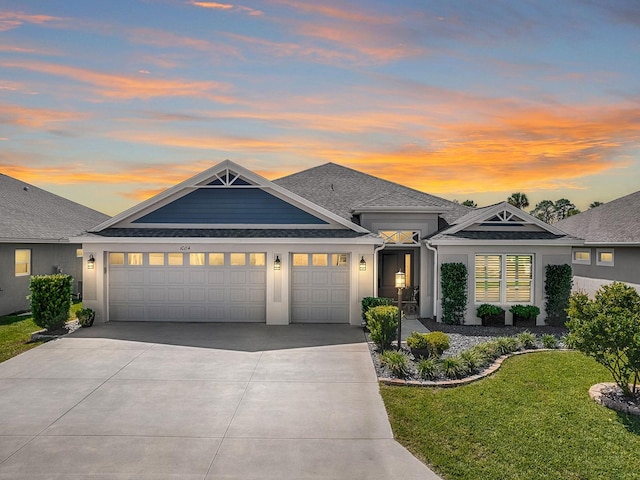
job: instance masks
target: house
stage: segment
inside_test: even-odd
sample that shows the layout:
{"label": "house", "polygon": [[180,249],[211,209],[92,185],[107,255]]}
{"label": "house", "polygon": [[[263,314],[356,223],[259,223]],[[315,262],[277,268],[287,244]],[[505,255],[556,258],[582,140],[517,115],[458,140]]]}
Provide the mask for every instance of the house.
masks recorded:
{"label": "house", "polygon": [[[261,322],[273,325],[295,323],[346,323],[359,326],[361,319],[361,298],[374,295],[396,298],[395,275],[399,270],[406,274],[407,285],[422,317],[438,316],[438,266],[444,261],[464,261],[471,267],[477,254],[498,256],[508,262],[512,252],[528,256],[531,275],[528,302],[538,302],[541,297],[542,268],[549,262],[570,263],[572,239],[560,231],[506,205],[476,210],[332,163],[315,167],[272,182],[228,160],[106,221],[74,240],[84,243],[84,304],[96,310],[98,321],[204,321]],[[481,231],[489,231],[495,239],[472,238]],[[501,290],[497,303],[512,302]],[[500,289],[510,286],[507,276]],[[521,294],[518,303],[527,303]],[[469,316],[469,323],[480,321]]]}
{"label": "house", "polygon": [[625,282],[640,291],[640,190],[568,218],[557,223],[557,227],[573,235],[584,239],[584,244],[573,248],[572,253],[572,265],[574,276],[574,290],[582,290],[592,295],[600,286],[616,281]]}
{"label": "house", "polygon": [[106,215],[6,175],[0,173],[0,315],[29,310],[29,279],[31,275],[59,273],[68,273],[74,277],[74,294],[82,291],[82,245],[78,243],[70,243],[70,238],[107,219]]}

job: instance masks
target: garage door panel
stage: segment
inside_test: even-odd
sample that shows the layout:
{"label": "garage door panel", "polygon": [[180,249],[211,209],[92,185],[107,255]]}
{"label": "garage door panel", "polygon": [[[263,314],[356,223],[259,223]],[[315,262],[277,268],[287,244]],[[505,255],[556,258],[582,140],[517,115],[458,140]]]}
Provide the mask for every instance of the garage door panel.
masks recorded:
{"label": "garage door panel", "polygon": [[294,268],[292,276],[292,284],[296,286],[301,286],[309,284],[309,272],[305,270],[299,270],[298,268]]}
{"label": "garage door panel", "polygon": [[314,285],[320,285],[322,286],[327,285],[329,278],[329,272],[325,271],[313,271],[311,277],[311,284]]}
{"label": "garage door panel", "polygon": [[312,292],[312,302],[315,303],[327,303],[329,300],[330,293],[328,290],[324,289],[314,289]]}
{"label": "garage door panel", "polygon": [[342,271],[335,271],[331,272],[331,283],[336,285],[340,285],[347,286],[349,281],[348,276],[348,272]]}
{"label": "garage door panel", "polygon": [[266,266],[235,266],[228,265],[192,265],[160,266],[138,265],[111,266],[109,273],[109,303],[111,320],[136,321],[259,322],[264,322],[266,318]]}
{"label": "garage door panel", "polygon": [[349,300],[348,295],[348,291],[346,290],[342,290],[334,289],[330,292],[331,296],[330,300],[332,304],[340,304],[347,303]]}

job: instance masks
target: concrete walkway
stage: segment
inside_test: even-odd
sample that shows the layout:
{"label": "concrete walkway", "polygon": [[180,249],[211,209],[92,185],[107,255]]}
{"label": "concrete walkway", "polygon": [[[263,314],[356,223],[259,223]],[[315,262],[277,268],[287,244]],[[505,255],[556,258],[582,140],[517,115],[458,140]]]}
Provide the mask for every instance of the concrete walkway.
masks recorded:
{"label": "concrete walkway", "polygon": [[347,326],[309,325],[271,326],[247,324],[212,324],[112,323],[82,330],[43,345],[0,364],[0,479],[399,479],[438,479],[434,474],[393,439],[362,329]]}

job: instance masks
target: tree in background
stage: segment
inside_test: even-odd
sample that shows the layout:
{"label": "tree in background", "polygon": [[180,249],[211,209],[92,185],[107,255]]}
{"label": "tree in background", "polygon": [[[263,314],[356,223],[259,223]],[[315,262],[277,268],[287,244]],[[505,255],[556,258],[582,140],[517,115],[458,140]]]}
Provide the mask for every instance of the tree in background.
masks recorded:
{"label": "tree in background", "polygon": [[529,201],[527,195],[523,193],[519,192],[511,193],[511,196],[507,199],[508,203],[521,209],[526,209],[529,205]]}
{"label": "tree in background", "polygon": [[462,203],[463,206],[465,206],[473,208],[477,208],[477,203],[476,203],[472,200],[468,199],[463,202]]}
{"label": "tree in background", "polygon": [[597,207],[603,205],[603,202],[598,201],[594,201],[589,205],[589,209],[592,209]]}
{"label": "tree in background", "polygon": [[547,223],[553,223],[555,216],[555,206],[553,201],[547,200],[541,200],[530,213],[537,218]]}

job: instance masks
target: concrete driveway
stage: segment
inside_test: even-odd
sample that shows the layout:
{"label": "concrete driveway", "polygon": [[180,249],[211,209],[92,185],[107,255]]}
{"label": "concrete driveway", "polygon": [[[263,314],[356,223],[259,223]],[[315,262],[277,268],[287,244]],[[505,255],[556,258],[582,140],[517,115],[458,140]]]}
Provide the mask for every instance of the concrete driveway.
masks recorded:
{"label": "concrete driveway", "polygon": [[356,327],[328,325],[294,325],[278,327],[248,324],[206,324],[112,323],[82,330],[43,345],[0,364],[0,479],[341,479],[434,479],[438,478],[393,439],[363,332]]}

